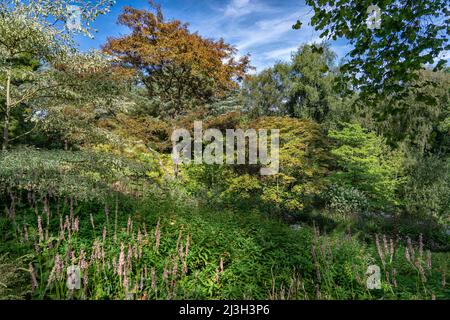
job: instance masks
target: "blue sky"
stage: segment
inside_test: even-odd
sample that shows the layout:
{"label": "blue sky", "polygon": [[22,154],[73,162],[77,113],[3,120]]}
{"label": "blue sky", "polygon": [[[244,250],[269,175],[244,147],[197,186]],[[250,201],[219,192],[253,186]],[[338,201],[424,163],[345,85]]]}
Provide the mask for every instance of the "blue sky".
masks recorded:
{"label": "blue sky", "polygon": [[[241,54],[250,53],[252,64],[259,71],[274,64],[275,62],[288,60],[292,52],[302,43],[310,43],[319,41],[319,34],[308,23],[313,11],[301,0],[163,0],[159,0],[167,19],[175,19],[190,23],[190,31],[196,31],[203,36],[216,39],[224,38],[226,42],[236,46]],[[93,25],[98,31],[92,39],[84,37],[76,37],[81,49],[98,48],[105,42],[108,36],[117,36],[128,33],[127,28],[116,24],[117,18],[124,6],[129,5],[136,8],[149,8],[148,0],[117,0],[111,12],[107,15],[99,17]],[[332,43],[333,50],[337,53],[339,58],[343,58],[350,49],[343,40]],[[301,30],[293,30],[292,26],[299,18],[303,23]]]}

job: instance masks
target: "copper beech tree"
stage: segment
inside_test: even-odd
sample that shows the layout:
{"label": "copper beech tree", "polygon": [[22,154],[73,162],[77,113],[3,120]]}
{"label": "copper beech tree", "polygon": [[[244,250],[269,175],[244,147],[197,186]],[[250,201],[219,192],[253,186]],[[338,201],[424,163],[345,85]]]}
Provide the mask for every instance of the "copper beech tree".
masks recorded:
{"label": "copper beech tree", "polygon": [[197,33],[190,32],[188,25],[176,20],[166,20],[160,6],[150,1],[151,10],[141,10],[130,7],[125,7],[123,13],[119,16],[118,23],[126,26],[132,30],[130,34],[116,38],[109,38],[103,48],[105,52],[118,58],[118,64],[126,71],[131,71],[135,74],[146,89],[151,100],[158,105],[159,115],[168,118],[175,118],[195,108],[222,97],[238,86],[238,82],[243,78],[249,67],[249,56],[236,58],[237,50],[222,39],[218,40],[203,38]]}

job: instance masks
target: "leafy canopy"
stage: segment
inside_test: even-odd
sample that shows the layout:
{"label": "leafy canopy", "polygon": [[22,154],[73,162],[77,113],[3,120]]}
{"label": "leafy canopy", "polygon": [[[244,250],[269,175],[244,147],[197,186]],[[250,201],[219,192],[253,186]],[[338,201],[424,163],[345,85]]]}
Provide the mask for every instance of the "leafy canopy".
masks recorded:
{"label": "leafy canopy", "polygon": [[[450,32],[448,0],[412,0],[408,1],[390,0],[375,1],[367,0],[306,0],[307,4],[313,7],[314,13],[310,23],[318,30],[322,31],[321,37],[335,40],[339,38],[347,38],[354,47],[349,54],[349,60],[342,68],[347,74],[352,83],[364,92],[376,93],[381,91],[392,94],[401,90],[403,85],[417,77],[416,71],[422,68],[426,64],[433,64],[437,62],[436,69],[441,69],[447,61],[440,59],[440,54],[449,49],[448,37]],[[366,22],[368,15],[367,8],[374,3],[381,9],[381,28],[372,30],[368,28]]]}
{"label": "leafy canopy", "polygon": [[123,12],[119,17],[119,24],[126,26],[131,30],[130,34],[117,38],[110,38],[104,47],[104,51],[118,58],[120,66],[127,72],[135,73],[148,92],[149,97],[154,99],[154,103],[158,104],[160,113],[164,116],[174,118],[189,110],[210,102],[215,97],[221,97],[231,90],[237,87],[236,81],[242,78],[249,66],[248,56],[235,60],[236,49],[223,41],[223,39],[217,41],[203,38],[196,33],[189,32],[188,25],[176,20],[166,20],[159,6],[150,1],[151,11],[125,7]]}

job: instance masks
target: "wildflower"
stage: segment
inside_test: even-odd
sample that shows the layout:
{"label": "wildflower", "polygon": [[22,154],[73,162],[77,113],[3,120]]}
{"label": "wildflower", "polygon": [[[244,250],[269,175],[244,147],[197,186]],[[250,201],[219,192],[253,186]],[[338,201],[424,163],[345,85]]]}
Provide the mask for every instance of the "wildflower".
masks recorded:
{"label": "wildflower", "polygon": [[136,277],[135,281],[134,292],[137,292],[138,290],[138,286],[139,288],[138,283],[138,278]]}
{"label": "wildflower", "polygon": [[74,200],[72,196],[70,198],[70,217],[72,218],[74,214],[74,203],[73,199]]}
{"label": "wildflower", "polygon": [[103,244],[101,247],[101,258],[104,265],[105,259],[105,249]]}
{"label": "wildflower", "polygon": [[107,234],[106,226],[103,227],[103,232],[102,237],[103,243],[105,243]]}
{"label": "wildflower", "polygon": [[157,289],[156,280],[156,272],[155,268],[152,268],[152,282],[151,286],[153,290],[156,290]]}
{"label": "wildflower", "polygon": [[57,280],[61,280],[62,276],[64,272],[64,265],[60,255],[56,255],[55,258],[54,266],[52,269],[49,277],[47,286],[50,286],[53,282]]}
{"label": "wildflower", "polygon": [[385,266],[385,262],[384,257],[383,250],[381,246],[379,241],[378,234],[375,235],[375,240],[378,254],[383,265],[384,266]]}
{"label": "wildflower", "polygon": [[142,291],[144,287],[144,275],[142,270],[141,273],[139,288],[141,292]]}
{"label": "wildflower", "polygon": [[31,277],[31,281],[32,289],[33,291],[38,288],[38,283],[36,277],[35,271],[31,262],[29,264],[29,270]]}
{"label": "wildflower", "polygon": [[156,229],[155,233],[156,243],[156,250],[158,251],[160,244],[161,231],[160,228],[160,220],[158,220]]}
{"label": "wildflower", "polygon": [[312,251],[312,255],[315,263],[317,263],[317,259],[315,245],[313,245],[311,251]]}
{"label": "wildflower", "polygon": [[91,212],[90,214],[90,219],[91,225],[93,230],[95,230],[95,226],[93,216]]}
{"label": "wildflower", "polygon": [[142,244],[142,237],[140,229],[140,227],[138,227],[137,242],[140,244]]}
{"label": "wildflower", "polygon": [[133,253],[131,245],[128,246],[127,261],[127,267],[130,267],[131,266]]}
{"label": "wildflower", "polygon": [[392,271],[392,278],[394,287],[397,288],[396,274],[396,270],[395,267]]}
{"label": "wildflower", "polygon": [[407,261],[411,263],[411,259],[410,254],[408,247],[406,247],[405,250],[405,257]]}
{"label": "wildflower", "polygon": [[184,254],[183,245],[181,242],[178,248],[178,256],[181,258],[179,259],[183,259]]}
{"label": "wildflower", "polygon": [[83,274],[83,283],[85,288],[87,289],[88,283],[88,278],[89,280],[88,275],[87,269]]}
{"label": "wildflower", "polygon": [[41,216],[38,216],[38,225],[39,239],[39,243],[43,241],[44,240],[44,236],[42,226],[42,221]]}
{"label": "wildflower", "polygon": [[128,276],[129,275],[125,274],[124,282],[123,284],[125,292],[128,292],[129,288],[129,281]]}
{"label": "wildflower", "polygon": [[148,235],[145,223],[143,225],[144,237],[147,238],[148,238]]}
{"label": "wildflower", "polygon": [[49,210],[48,201],[47,197],[44,197],[44,202],[43,200],[44,206],[44,213],[45,213],[49,214]]}
{"label": "wildflower", "polygon": [[66,221],[68,233],[68,240],[70,244],[71,241],[71,230],[70,225],[69,218],[70,217],[66,216]]}
{"label": "wildflower", "polygon": [[[47,245],[47,247],[50,251],[53,247],[53,244],[50,240]],[[48,235],[48,230],[47,233]]]}
{"label": "wildflower", "polygon": [[92,251],[91,255],[90,260],[93,261],[97,259],[98,259],[99,254],[98,251],[100,250],[98,240],[96,239],[93,244],[92,247]]}
{"label": "wildflower", "polygon": [[163,277],[164,281],[167,281],[168,277],[168,272],[167,265],[165,265],[163,272]]}
{"label": "wildflower", "polygon": [[219,280],[219,271],[217,268],[215,271],[214,282],[218,282]]}
{"label": "wildflower", "polygon": [[384,248],[386,255],[390,254],[390,252],[387,239],[386,235],[383,235],[383,240]]}
{"label": "wildflower", "polygon": [[419,272],[421,276],[422,281],[425,282],[427,281],[424,270],[420,262],[421,261],[417,261],[416,260],[415,265]]}
{"label": "wildflower", "polygon": [[187,267],[187,263],[185,259],[183,262],[183,266],[182,271],[183,275],[186,275],[188,270]]}
{"label": "wildflower", "polygon": [[178,269],[178,257],[175,257],[174,260],[174,264],[172,272],[172,277],[175,278],[177,277]]}
{"label": "wildflower", "polygon": [[419,236],[419,255],[421,259],[423,256],[423,236],[421,233]]}
{"label": "wildflower", "polygon": [[79,258],[79,262],[78,264],[81,270],[86,270],[88,268],[88,264],[86,260],[85,259],[86,255],[84,249],[81,249]]}
{"label": "wildflower", "polygon": [[190,239],[190,235],[188,233],[186,240],[185,255],[185,257],[187,257],[189,252]]}
{"label": "wildflower", "polygon": [[324,249],[325,247],[323,243],[318,247],[320,248],[320,252],[322,257],[325,258],[325,249]]}
{"label": "wildflower", "polygon": [[113,267],[113,274],[116,275],[118,274],[118,270],[117,266],[118,267],[116,262],[116,258],[114,256],[113,259],[113,263],[112,261]]}
{"label": "wildflower", "polygon": [[321,295],[320,286],[318,283],[316,286],[316,293],[317,299],[321,299]]}
{"label": "wildflower", "polygon": [[34,241],[34,246],[36,254],[37,255],[41,254],[40,253],[40,249],[39,245],[35,242]]}
{"label": "wildflower", "polygon": [[394,246],[394,242],[392,238],[390,240],[390,262],[392,262],[395,252]]}
{"label": "wildflower", "polygon": [[110,212],[108,207],[107,204],[105,204],[105,208],[104,209],[107,222],[108,224],[109,222],[109,212]]}
{"label": "wildflower", "polygon": [[124,245],[125,244],[121,243],[121,250],[119,256],[118,268],[118,272],[119,276],[122,276],[124,274],[125,260]]}
{"label": "wildflower", "polygon": [[26,241],[30,241],[29,240],[28,230],[26,226],[24,224],[24,236]]}
{"label": "wildflower", "polygon": [[139,245],[138,252],[138,259],[141,259],[142,257],[142,251],[143,253],[142,245]]}
{"label": "wildflower", "polygon": [[77,233],[79,230],[79,219],[80,218],[76,217],[73,222],[72,227],[72,231],[73,233]]}
{"label": "wildflower", "polygon": [[431,271],[432,267],[432,260],[431,253],[428,249],[427,254],[427,265],[428,269],[430,269]]}
{"label": "wildflower", "polygon": [[415,260],[415,253],[414,249],[412,245],[411,239],[408,236],[407,238],[407,243],[410,255],[411,255],[411,259],[414,260]]}
{"label": "wildflower", "polygon": [[131,232],[131,228],[132,222],[130,215],[128,218],[126,233],[129,234]]}

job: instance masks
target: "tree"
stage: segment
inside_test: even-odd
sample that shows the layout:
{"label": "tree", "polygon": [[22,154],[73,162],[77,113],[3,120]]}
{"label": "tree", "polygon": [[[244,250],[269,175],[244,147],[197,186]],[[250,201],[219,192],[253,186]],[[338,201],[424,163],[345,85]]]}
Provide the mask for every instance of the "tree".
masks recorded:
{"label": "tree", "polygon": [[183,24],[177,20],[169,21],[165,19],[160,7],[150,0],[150,5],[153,11],[135,9],[130,7],[125,7],[118,20],[119,24],[124,25],[131,29],[131,34],[117,38],[109,38],[104,47],[104,51],[118,58],[118,65],[125,70],[134,72],[138,75],[140,82],[147,90],[149,97],[158,105],[160,114],[169,118],[174,118],[198,106],[211,102],[214,97],[223,97],[231,90],[237,87],[236,81],[242,78],[249,66],[249,59],[246,55],[237,61],[235,57],[236,49],[221,40],[206,39],[195,33],[190,32],[187,24]]}
{"label": "tree", "polygon": [[36,119],[45,133],[55,135],[65,142],[65,149],[70,144],[86,146],[107,141],[114,143],[120,143],[120,139],[105,128],[100,125],[101,121],[107,118],[116,118],[119,112],[126,112],[134,107],[134,102],[129,93],[129,86],[130,80],[119,72],[110,64],[110,59],[96,50],[84,53],[76,53],[55,61],[52,67],[52,79],[59,84],[58,91],[53,93],[49,98],[41,98],[34,102],[38,107],[42,115]]}
{"label": "tree", "polygon": [[2,105],[3,121],[2,150],[6,150],[12,140],[30,134],[37,126],[15,138],[10,138],[10,129],[13,112],[27,104],[28,120],[42,117],[44,110],[40,109],[35,106],[31,107],[30,102],[54,98],[56,93],[67,96],[68,85],[67,81],[62,81],[51,64],[60,61],[69,61],[74,54],[72,38],[71,37],[74,32],[81,32],[85,34],[90,34],[89,22],[98,15],[108,11],[111,1],[102,0],[93,5],[89,3],[80,8],[84,18],[78,30],[71,30],[66,23],[71,15],[68,2],[63,0],[52,1],[48,0],[37,0],[22,2],[17,0],[9,1],[1,0],[0,5],[0,77],[5,85],[2,87],[0,99],[4,101]]}
{"label": "tree", "polygon": [[386,206],[398,204],[397,191],[402,182],[401,176],[402,158],[402,154],[397,151],[392,151],[386,144],[384,139],[372,132],[367,131],[357,124],[344,124],[343,130],[330,130],[329,137],[335,140],[337,143],[336,147],[332,149],[332,154],[337,158],[338,170],[331,175],[331,179],[335,184],[349,187],[353,187],[362,192],[370,199],[373,207],[378,208],[382,208]]}
{"label": "tree", "polygon": [[342,99],[334,90],[334,84],[336,76],[336,71],[334,65],[335,55],[326,43],[319,45],[303,45],[293,54],[290,62],[284,63],[278,63],[273,67],[265,70],[256,76],[250,77],[244,83],[243,94],[246,99],[246,108],[252,116],[276,115],[280,116],[284,115],[299,118],[306,118],[321,123],[326,121],[330,113],[335,109]]}
{"label": "tree", "polygon": [[275,209],[288,216],[303,211],[308,211],[315,205],[319,195],[324,190],[326,183],[326,178],[333,161],[329,148],[329,141],[319,125],[309,120],[304,120],[282,117],[262,117],[250,123],[247,127],[257,129],[280,129],[279,174],[261,177],[258,165],[248,165],[234,166],[224,171],[223,176],[219,179],[226,188],[222,195],[234,202],[241,198],[256,199],[271,209]]}
{"label": "tree", "polygon": [[406,156],[413,162],[424,156],[431,154],[447,154],[450,150],[450,139],[448,122],[450,111],[449,95],[450,83],[450,73],[441,71],[433,71],[429,69],[422,69],[417,72],[419,79],[411,81],[411,85],[407,87],[401,99],[392,100],[388,96],[380,100],[375,106],[369,105],[362,100],[355,99],[354,107],[347,110],[352,112],[352,117],[342,117],[341,122],[356,122],[368,129],[386,137],[389,144],[400,148],[406,152]]}
{"label": "tree", "polygon": [[285,87],[281,80],[281,74],[285,74],[284,70],[288,68],[287,64],[278,63],[274,67],[264,70],[256,75],[249,75],[245,80],[241,93],[244,100],[244,108],[251,118],[257,118],[263,116],[280,116],[285,115],[285,105],[287,97]]}
{"label": "tree", "polygon": [[450,158],[440,157],[432,155],[422,158],[410,168],[410,173],[407,178],[404,188],[402,188],[405,210],[406,213],[417,217],[426,218],[433,218],[444,225],[447,224],[450,218]]}
{"label": "tree", "polygon": [[[417,71],[422,68],[424,64],[433,64],[437,62],[436,69],[442,68],[447,62],[443,59],[439,60],[440,54],[450,48],[448,43],[449,27],[449,14],[448,1],[442,0],[411,0],[407,1],[389,0],[381,1],[353,0],[349,1],[345,0],[307,0],[306,3],[314,8],[314,15],[311,19],[311,23],[316,29],[322,31],[321,37],[335,40],[339,38],[347,38],[354,47],[349,54],[350,59],[342,68],[354,85],[364,93],[381,93],[394,95],[400,93],[404,85],[417,78]],[[371,4],[377,4],[381,11],[381,24],[380,28],[372,30],[367,27],[368,9]]]}
{"label": "tree", "polygon": [[325,44],[321,45],[307,45],[301,46],[293,57],[287,77],[290,84],[288,87],[288,100],[286,107],[289,115],[297,117],[312,119],[320,123],[324,121],[331,109],[336,96],[333,91],[334,80],[333,65],[336,55],[330,50],[328,45]]}

